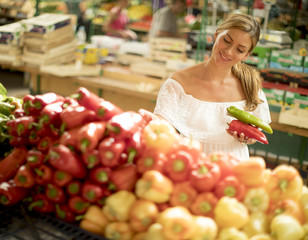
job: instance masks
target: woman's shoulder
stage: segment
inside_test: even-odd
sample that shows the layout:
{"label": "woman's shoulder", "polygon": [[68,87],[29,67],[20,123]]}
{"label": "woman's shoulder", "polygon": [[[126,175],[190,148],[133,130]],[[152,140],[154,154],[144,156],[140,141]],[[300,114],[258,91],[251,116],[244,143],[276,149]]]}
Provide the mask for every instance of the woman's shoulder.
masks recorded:
{"label": "woman's shoulder", "polygon": [[191,83],[191,79],[197,75],[200,70],[200,69],[202,66],[202,64],[198,64],[191,66],[177,71],[172,75],[172,79],[173,79],[183,86],[183,87]]}

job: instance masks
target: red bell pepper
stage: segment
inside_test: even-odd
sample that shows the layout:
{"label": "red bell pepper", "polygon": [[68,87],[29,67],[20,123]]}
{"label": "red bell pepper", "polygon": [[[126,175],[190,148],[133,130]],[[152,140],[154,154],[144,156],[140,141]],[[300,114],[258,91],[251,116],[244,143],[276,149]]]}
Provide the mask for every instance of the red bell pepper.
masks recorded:
{"label": "red bell pepper", "polygon": [[87,202],[91,203],[95,203],[103,197],[104,197],[104,188],[98,184],[90,183],[91,182],[87,182],[83,184],[82,189],[82,196]]}
{"label": "red bell pepper", "polygon": [[235,132],[236,130],[237,134],[239,134],[243,133],[247,138],[251,138],[259,142],[264,144],[268,144],[268,141],[266,137],[258,128],[253,126],[249,124],[244,123],[239,120],[232,120],[230,124],[229,125],[228,131]]}
{"label": "red bell pepper", "polygon": [[29,145],[36,146],[40,140],[42,138],[37,134],[36,130],[31,130],[29,134],[28,140],[29,144]]}
{"label": "red bell pepper", "polygon": [[26,162],[27,150],[25,147],[15,147],[10,154],[0,161],[0,183],[9,179],[13,177],[16,173],[20,166],[24,164]]}
{"label": "red bell pepper", "polygon": [[84,163],[88,169],[91,169],[101,164],[101,160],[100,158],[99,151],[97,149],[93,149],[93,150],[88,151],[84,153],[82,153],[82,158],[84,162]]}
{"label": "red bell pepper", "polygon": [[233,197],[239,200],[240,202],[244,197],[246,192],[246,188],[244,184],[243,184],[234,176],[228,176],[218,182],[214,190],[214,193],[216,197],[220,199],[221,198],[224,196]]}
{"label": "red bell pepper", "polygon": [[103,185],[103,184],[107,184],[109,182],[111,173],[112,172],[111,168],[107,167],[98,166],[98,167],[91,169],[89,176],[90,176],[90,180],[94,182],[95,183]]}
{"label": "red bell pepper", "polygon": [[45,193],[48,200],[54,203],[64,203],[66,201],[66,197],[63,189],[60,187],[54,184],[49,183],[45,189]]}
{"label": "red bell pepper", "polygon": [[72,178],[72,177],[69,173],[57,170],[54,173],[53,177],[53,181],[57,186],[62,187],[66,185],[70,182],[71,182]]}
{"label": "red bell pepper", "polygon": [[112,190],[109,189],[108,186],[102,186],[103,192],[103,198],[102,196],[99,200],[98,198],[97,202],[94,204],[99,206],[102,207],[105,205],[105,204],[107,197],[111,195],[113,193]]}
{"label": "red bell pepper", "polygon": [[194,164],[195,163],[199,163],[197,162],[201,159],[204,159],[204,156],[202,152],[202,147],[200,142],[196,140],[189,138],[185,137],[181,137],[172,147],[170,150],[171,151],[175,152],[180,151],[184,151],[189,152],[193,159]]}
{"label": "red bell pepper", "polygon": [[149,111],[144,109],[139,109],[138,112],[143,118],[144,122],[144,126],[145,126],[151,121],[154,119],[158,118],[157,117],[156,115]]}
{"label": "red bell pepper", "polygon": [[103,137],[105,132],[106,124],[105,122],[91,122],[76,128],[67,131],[63,133],[61,137],[60,142],[65,145],[74,147],[82,152],[86,152],[95,149],[98,143]]}
{"label": "red bell pepper", "polygon": [[116,191],[124,190],[131,191],[133,190],[138,179],[138,177],[137,168],[135,164],[124,164],[126,165],[121,165],[112,170],[110,178],[111,182],[115,185]]}
{"label": "red bell pepper", "polygon": [[144,142],[141,137],[142,137],[142,135],[141,130],[137,130],[132,136],[131,138],[128,138],[124,141],[126,141],[126,148],[125,152],[127,155],[127,162],[130,163],[136,163],[136,161],[142,154],[144,150],[145,146]]}
{"label": "red bell pepper", "polygon": [[62,101],[65,99],[62,96],[58,95],[55,93],[44,93],[46,94],[36,95],[32,101],[32,105],[38,110],[42,110],[46,105],[49,105],[56,102]]}
{"label": "red bell pepper", "polygon": [[80,194],[81,194],[82,184],[77,180],[73,180],[67,184],[65,188],[66,192],[69,196],[76,196]]}
{"label": "red bell pepper", "polygon": [[22,109],[16,109],[14,112],[14,117],[16,118],[20,118],[26,116],[26,114],[24,110]]}
{"label": "red bell pepper", "polygon": [[65,109],[70,106],[78,106],[79,104],[77,100],[70,97],[65,97],[63,101],[63,103],[62,108]]}
{"label": "red bell pepper", "polygon": [[26,156],[28,166],[31,168],[36,168],[43,164],[44,164],[46,156],[42,151],[35,149],[30,149],[27,154],[27,158]]}
{"label": "red bell pepper", "polygon": [[27,164],[23,164],[18,170],[14,178],[14,181],[17,187],[31,188],[35,183],[35,178],[34,174],[31,169]]}
{"label": "red bell pepper", "polygon": [[5,206],[11,206],[17,203],[23,199],[27,196],[28,190],[27,188],[19,187],[18,188],[14,182],[15,181],[10,181],[6,182],[2,182],[0,185],[0,203]]}
{"label": "red bell pepper", "polygon": [[54,212],[55,209],[54,204],[47,200],[46,196],[43,194],[38,194],[34,196],[33,202],[29,205],[28,209],[31,211],[33,210],[37,211],[41,213],[50,213]]}
{"label": "red bell pepper", "polygon": [[91,204],[82,198],[83,197],[78,196],[74,196],[70,198],[68,202],[69,209],[76,214],[81,214],[85,213],[90,205]]}
{"label": "red bell pepper", "polygon": [[9,142],[11,146],[19,148],[20,147],[28,146],[29,144],[28,138],[27,137],[23,137],[15,136],[11,135],[9,138]]}
{"label": "red bell pepper", "polygon": [[104,100],[102,101],[100,101],[98,105],[96,110],[95,111],[97,119],[101,120],[102,121],[107,121],[109,120],[116,115],[123,113],[123,110],[119,108],[119,107],[112,103],[108,101]]}
{"label": "red bell pepper", "polygon": [[95,149],[100,140],[103,138],[105,132],[106,124],[105,122],[92,122],[84,125],[77,130],[76,135],[72,135],[72,138],[76,140],[76,145],[75,147],[82,152],[86,152]]}
{"label": "red bell pepper", "polygon": [[63,110],[62,107],[63,102],[61,101],[59,101],[45,106],[40,113],[39,122],[41,123],[39,124],[52,125],[59,128],[61,124],[61,121],[60,114],[62,111]]}
{"label": "red bell pepper", "polygon": [[173,181],[176,182],[187,181],[189,177],[190,173],[193,168],[193,161],[194,163],[193,157],[191,154],[185,151],[175,151],[177,152],[172,152],[168,154],[167,155],[167,160],[164,166],[164,170],[169,178]]}
{"label": "red bell pepper", "polygon": [[86,169],[81,159],[67,147],[64,145],[60,144],[58,145],[54,145],[49,148],[49,164],[58,170],[66,172],[70,174],[74,177],[80,179],[86,178],[85,177],[87,173]]}
{"label": "red bell pepper", "polygon": [[104,100],[95,94],[91,92],[87,89],[83,87],[80,87],[71,97],[77,100],[79,104],[87,108],[88,109],[95,111],[97,110],[100,102]]}
{"label": "red bell pepper", "polygon": [[220,169],[217,164],[206,160],[204,161],[199,161],[199,162],[196,168],[192,170],[189,177],[189,181],[191,182],[192,186],[200,192],[211,191],[219,181],[221,176]]}
{"label": "red bell pepper", "polygon": [[227,176],[234,175],[233,169],[236,164],[240,162],[240,160],[230,153],[218,152],[212,152],[208,157],[208,159],[212,162],[216,163],[219,167],[221,172],[221,179],[225,178]]}
{"label": "red bell pepper", "polygon": [[54,142],[54,138],[53,138],[49,136],[44,136],[46,137],[41,138],[38,143],[37,145],[37,149],[43,152],[44,153],[46,153],[52,145]]}
{"label": "red bell pepper", "polygon": [[176,183],[174,186],[174,188],[169,201],[172,207],[173,206],[182,206],[188,208],[192,203],[196,197],[197,196],[197,192],[193,187],[189,181],[185,181],[187,182]]}
{"label": "red bell pepper", "polygon": [[80,126],[86,123],[96,120],[95,112],[82,106],[78,105],[72,105],[74,106],[69,106],[63,110],[60,114],[60,117],[62,121],[61,130],[62,132],[66,129],[72,129],[76,127]]}
{"label": "red bell pepper", "polygon": [[211,192],[205,192],[198,194],[197,197],[196,197],[189,208],[194,215],[198,215],[208,217],[214,218],[214,210],[216,205],[218,201],[218,198]]}
{"label": "red bell pepper", "polygon": [[131,138],[135,132],[137,132],[140,127],[141,127],[143,123],[143,119],[141,115],[135,112],[131,111],[127,111],[120,114],[116,115],[109,120],[106,127],[110,131],[109,134],[110,136],[115,138],[118,139],[122,139]]}
{"label": "red bell pepper", "polygon": [[73,213],[72,212],[68,206],[69,205],[61,204],[62,205],[56,204],[55,206],[56,214],[55,212],[56,217],[66,222],[73,223],[76,221],[76,215]]}
{"label": "red bell pepper", "polygon": [[32,116],[25,116],[23,117],[17,118],[7,121],[6,125],[7,127],[8,134],[16,136],[20,136],[24,137],[28,136],[30,131],[32,127],[32,123],[36,122],[35,121],[35,118]]}
{"label": "red bell pepper", "polygon": [[26,115],[30,115],[37,116],[39,114],[40,110],[35,108],[33,102],[35,98],[35,96],[33,95],[28,94],[24,96],[23,101],[23,109]]}
{"label": "red bell pepper", "polygon": [[35,129],[37,136],[42,137],[48,136],[54,138],[58,138],[59,136],[59,130],[52,125],[53,124],[47,125],[45,125],[34,123],[31,125],[35,126]]}
{"label": "red bell pepper", "polygon": [[34,169],[35,173],[36,173],[35,180],[37,184],[41,185],[45,185],[52,182],[53,170],[48,166],[44,164],[42,165],[38,166],[40,167]]}
{"label": "red bell pepper", "polygon": [[143,174],[145,172],[149,170],[156,170],[160,172],[163,172],[163,167],[167,159],[165,154],[155,149],[146,149],[148,148],[144,149],[144,154],[139,158],[138,159],[136,163],[137,167],[137,170],[139,174]]}
{"label": "red bell pepper", "polygon": [[125,150],[126,144],[124,140],[118,140],[112,137],[108,137],[104,139],[99,143],[98,149],[102,165],[108,167],[114,167],[119,165],[119,162],[120,156],[123,152]]}

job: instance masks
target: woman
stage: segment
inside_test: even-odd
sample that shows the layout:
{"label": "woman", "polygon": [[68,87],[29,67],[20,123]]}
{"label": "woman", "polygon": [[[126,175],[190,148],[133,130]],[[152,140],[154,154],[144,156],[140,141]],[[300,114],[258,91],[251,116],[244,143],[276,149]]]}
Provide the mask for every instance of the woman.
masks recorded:
{"label": "woman", "polygon": [[251,67],[243,63],[248,57],[253,50],[259,40],[260,30],[259,24],[253,17],[242,14],[233,14],[218,27],[214,36],[215,43],[214,43],[211,56],[209,60],[188,68],[176,72],[162,84],[158,97],[154,113],[168,120],[182,135],[193,138],[203,143],[203,151],[207,154],[219,151],[228,152],[232,153],[240,159],[245,160],[249,158],[249,153],[247,145],[255,143],[255,140],[248,138],[242,134],[238,135],[237,132],[232,132],[226,131],[227,125],[233,118],[227,114],[227,108],[232,105],[247,111],[269,123],[271,121],[268,104],[262,89],[261,79],[257,71]]}
{"label": "woman", "polygon": [[104,29],[107,35],[112,36],[118,37],[131,40],[135,40],[138,38],[137,37],[136,33],[132,31],[127,28],[129,21],[129,19],[126,12],[126,9],[128,5],[128,0],[118,0],[118,1],[115,7],[114,7],[110,10],[109,17],[106,21],[105,26],[104,24]]}

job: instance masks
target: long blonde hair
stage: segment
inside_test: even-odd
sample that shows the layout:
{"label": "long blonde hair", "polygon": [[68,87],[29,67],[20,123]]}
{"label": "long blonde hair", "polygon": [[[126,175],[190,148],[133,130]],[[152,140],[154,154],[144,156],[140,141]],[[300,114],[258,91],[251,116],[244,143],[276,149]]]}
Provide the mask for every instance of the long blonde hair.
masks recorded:
{"label": "long blonde hair", "polygon": [[[262,86],[262,79],[258,71],[254,68],[242,62],[240,62],[232,67],[232,73],[240,80],[246,101],[246,105],[245,110],[250,111],[255,110],[258,104],[263,101],[257,96]],[[217,29],[216,32],[219,33],[229,29],[237,29],[245,32],[249,34],[251,38],[251,47],[248,52],[251,53],[259,40],[260,32],[260,26],[257,20],[253,17],[248,15],[242,14],[233,14],[226,19]]]}

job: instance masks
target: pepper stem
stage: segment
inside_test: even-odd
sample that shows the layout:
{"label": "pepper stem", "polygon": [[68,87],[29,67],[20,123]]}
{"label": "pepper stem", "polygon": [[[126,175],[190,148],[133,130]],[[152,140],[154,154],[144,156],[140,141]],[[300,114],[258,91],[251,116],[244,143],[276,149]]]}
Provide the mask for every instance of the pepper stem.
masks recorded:
{"label": "pepper stem", "polygon": [[173,167],[174,171],[178,172],[183,171],[183,170],[185,167],[185,165],[183,161],[181,160],[175,160],[173,164]]}
{"label": "pepper stem", "polygon": [[81,140],[80,147],[81,151],[84,152],[85,152],[87,148],[90,144],[90,143],[89,139],[84,138]]}
{"label": "pepper stem", "polygon": [[61,209],[57,203],[56,205],[56,210],[57,214],[60,218],[65,219],[66,215],[65,211],[61,210]]}
{"label": "pepper stem", "polygon": [[236,195],[236,189],[235,188],[231,186],[227,186],[224,190],[224,193],[226,196],[233,197]]}
{"label": "pepper stem", "polygon": [[109,124],[107,124],[106,127],[107,129],[117,134],[121,132],[119,131],[121,131],[119,127],[113,126]]}
{"label": "pepper stem", "polygon": [[42,201],[44,200],[40,200],[36,201],[30,204],[28,208],[30,211],[35,207],[43,207],[44,202]]}

